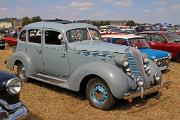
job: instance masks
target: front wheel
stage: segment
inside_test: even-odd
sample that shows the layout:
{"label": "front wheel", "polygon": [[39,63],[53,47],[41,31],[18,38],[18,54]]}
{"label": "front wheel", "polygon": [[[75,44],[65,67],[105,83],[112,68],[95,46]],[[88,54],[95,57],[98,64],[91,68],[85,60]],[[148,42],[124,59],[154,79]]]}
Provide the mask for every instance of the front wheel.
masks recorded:
{"label": "front wheel", "polygon": [[17,66],[17,74],[20,80],[24,82],[26,82],[28,80],[25,73],[25,68],[23,64],[21,63],[20,62]]}
{"label": "front wheel", "polygon": [[107,84],[100,78],[94,78],[90,80],[87,85],[86,90],[86,94],[87,98],[89,101],[89,102],[93,107],[104,110],[109,110],[114,105],[116,100],[112,94]]}

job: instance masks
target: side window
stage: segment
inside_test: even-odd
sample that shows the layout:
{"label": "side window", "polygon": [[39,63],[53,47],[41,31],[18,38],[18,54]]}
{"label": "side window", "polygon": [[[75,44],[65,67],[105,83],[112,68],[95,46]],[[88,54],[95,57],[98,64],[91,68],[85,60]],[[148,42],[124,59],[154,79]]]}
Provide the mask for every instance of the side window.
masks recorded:
{"label": "side window", "polygon": [[29,30],[29,35],[28,33],[29,41],[29,42],[36,43],[41,43],[41,31],[37,29],[31,29],[33,30]]}
{"label": "side window", "polygon": [[20,41],[24,41],[25,43],[26,39],[26,30],[23,30],[20,35],[19,39]]}
{"label": "side window", "polygon": [[151,39],[150,35],[146,34],[139,34],[144,37],[146,41],[151,41]]}
{"label": "side window", "polygon": [[54,45],[61,45],[61,43],[63,39],[63,37],[62,33],[55,31],[50,30],[46,30],[45,33],[45,44]]}
{"label": "side window", "polygon": [[151,37],[152,41],[154,41],[161,42],[167,40],[161,35],[152,34]]}
{"label": "side window", "polygon": [[67,32],[67,37],[69,42],[74,42],[86,40],[90,39],[90,37],[88,33],[87,29],[81,28],[79,29],[74,29]]}

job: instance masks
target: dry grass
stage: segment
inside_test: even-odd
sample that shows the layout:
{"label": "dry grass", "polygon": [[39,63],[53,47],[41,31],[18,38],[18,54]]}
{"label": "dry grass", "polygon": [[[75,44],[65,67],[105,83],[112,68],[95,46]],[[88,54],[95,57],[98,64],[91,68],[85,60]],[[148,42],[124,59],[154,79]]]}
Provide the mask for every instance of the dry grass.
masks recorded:
{"label": "dry grass", "polygon": [[[22,92],[21,96],[21,100],[26,104],[30,111],[30,116],[26,119],[31,120],[77,120],[94,120],[98,119],[111,120],[157,120],[179,120],[180,116],[180,73],[180,63],[172,62],[170,66],[169,71],[163,73],[163,80],[170,80],[173,82],[169,90],[163,90],[160,95],[160,98],[156,97],[150,97],[149,99],[141,100],[137,99],[131,104],[130,104],[123,100],[119,100],[115,107],[110,111],[104,111],[98,110],[90,106],[87,100],[81,94],[63,89],[50,85],[39,82],[32,80],[28,83],[24,83]],[[4,63],[5,59],[9,57],[12,53],[10,47],[5,50],[0,50],[0,69],[6,70]]]}

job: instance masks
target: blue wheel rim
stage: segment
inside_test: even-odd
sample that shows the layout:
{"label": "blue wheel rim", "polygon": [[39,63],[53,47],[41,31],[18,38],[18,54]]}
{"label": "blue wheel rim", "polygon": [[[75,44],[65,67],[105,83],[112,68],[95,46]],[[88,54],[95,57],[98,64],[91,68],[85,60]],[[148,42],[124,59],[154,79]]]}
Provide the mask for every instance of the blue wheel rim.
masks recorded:
{"label": "blue wheel rim", "polygon": [[107,90],[105,86],[99,83],[97,83],[93,85],[92,86],[90,90],[90,95],[92,96],[90,96],[93,103],[96,104],[96,105],[101,107],[102,106],[106,103],[109,98],[108,90]]}

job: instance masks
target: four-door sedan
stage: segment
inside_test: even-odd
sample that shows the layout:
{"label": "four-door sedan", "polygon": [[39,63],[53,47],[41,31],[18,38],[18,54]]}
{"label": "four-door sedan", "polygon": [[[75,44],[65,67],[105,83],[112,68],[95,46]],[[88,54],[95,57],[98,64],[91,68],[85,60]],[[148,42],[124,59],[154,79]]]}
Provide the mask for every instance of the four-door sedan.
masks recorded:
{"label": "four-door sedan", "polygon": [[161,72],[156,64],[152,61],[146,58],[146,56],[142,56],[138,49],[134,47],[112,44],[105,42],[103,42],[99,31],[95,26],[83,23],[78,23],[38,22],[25,26],[20,33],[18,40],[16,51],[7,61],[7,68],[12,70],[17,67],[17,74],[22,81],[28,80],[30,78],[71,90],[76,91],[80,90],[85,91],[90,104],[98,109],[107,110],[112,107],[117,99],[122,99],[131,100],[134,98],[157,92],[163,87],[167,87],[170,82],[163,82]]}
{"label": "four-door sedan", "polygon": [[20,95],[20,93],[22,86],[21,82],[15,75],[2,71],[0,71],[0,120],[15,120],[25,118],[28,114],[28,110],[19,99]]}
{"label": "four-door sedan", "polygon": [[151,48],[167,51],[172,53],[172,58],[178,61],[179,63],[180,61],[180,36],[175,33],[171,32],[163,31],[147,31],[145,32],[141,32],[140,35],[144,36],[146,40],[150,46]]}
{"label": "four-door sedan", "polygon": [[117,34],[119,35],[103,35],[104,40],[111,43],[124,45],[136,47],[140,50],[141,53],[145,53],[149,59],[150,59],[157,63],[157,64],[161,71],[162,70],[166,70],[168,68],[170,61],[171,57],[171,53],[164,51],[153,49],[151,49],[145,39],[141,36],[130,34],[132,35],[125,34],[127,35],[121,35]]}

